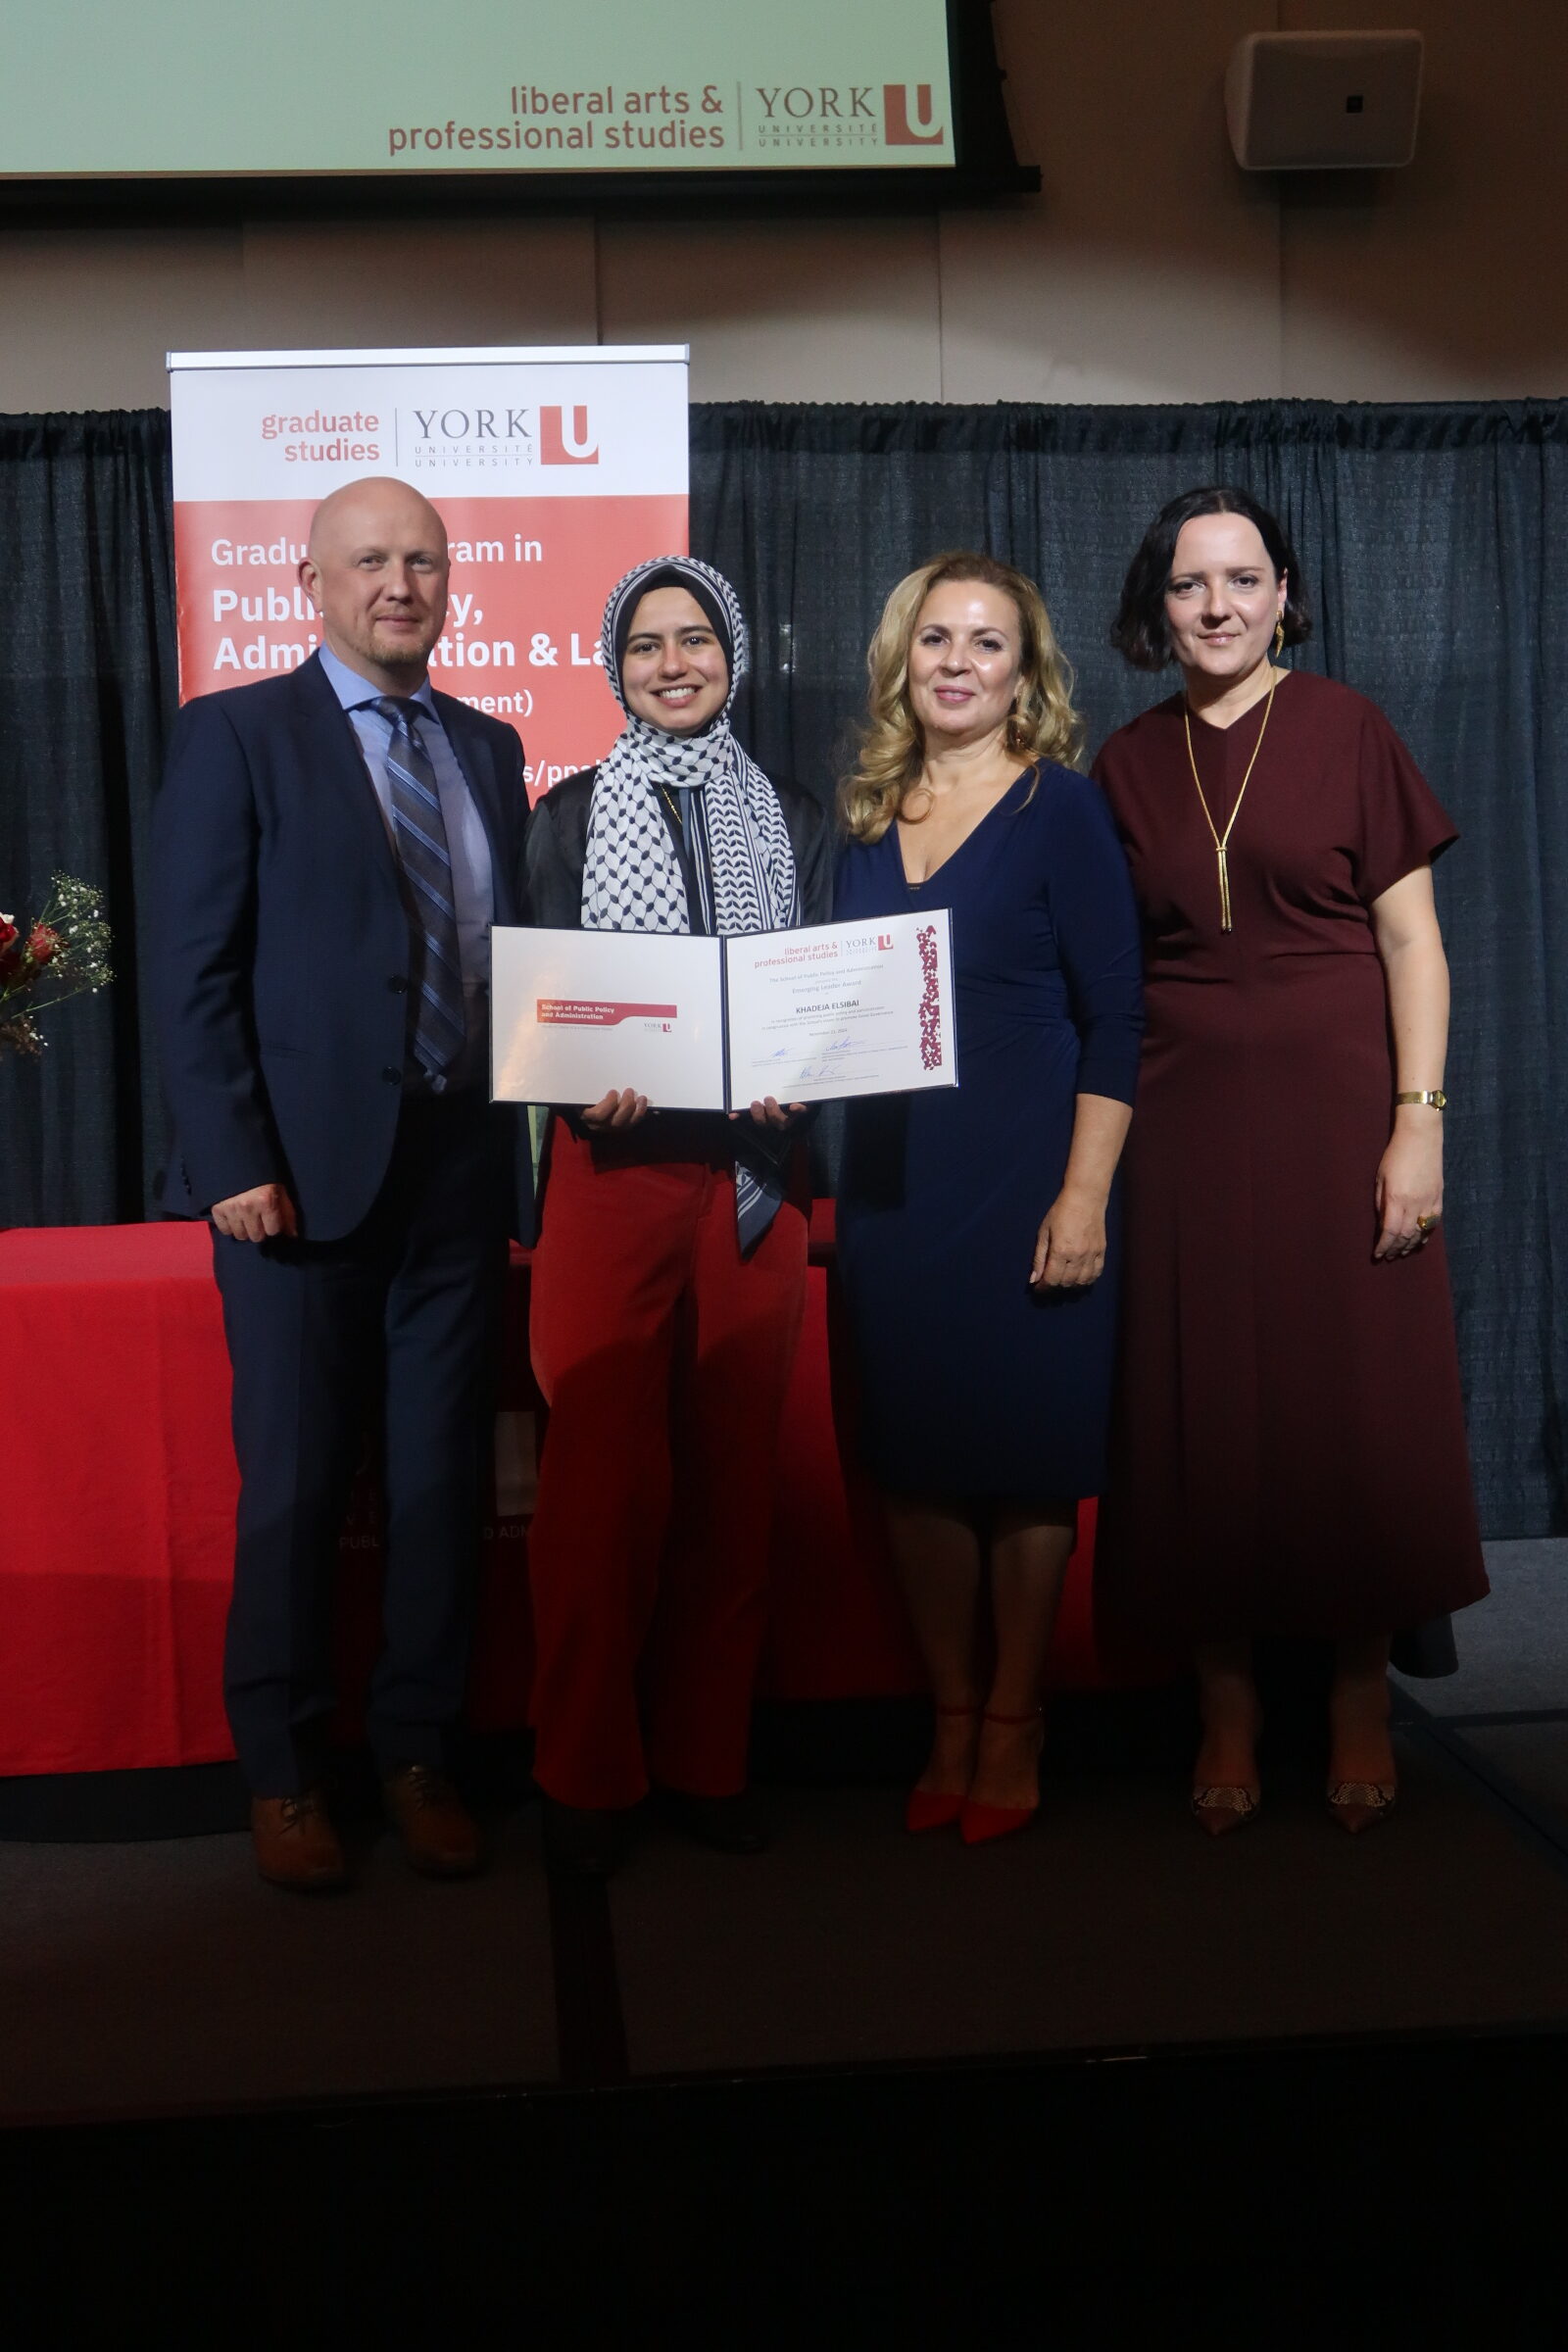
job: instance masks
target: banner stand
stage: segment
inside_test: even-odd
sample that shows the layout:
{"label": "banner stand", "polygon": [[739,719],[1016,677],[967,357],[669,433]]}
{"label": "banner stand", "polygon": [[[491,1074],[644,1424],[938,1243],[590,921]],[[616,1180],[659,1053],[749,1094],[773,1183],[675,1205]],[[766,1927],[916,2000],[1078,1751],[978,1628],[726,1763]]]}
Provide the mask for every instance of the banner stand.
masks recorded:
{"label": "banner stand", "polygon": [[686,346],[170,354],[180,699],[298,668],[319,642],[317,617],[298,576],[314,509],[330,491],[365,475],[394,475],[423,492],[443,515],[452,552],[450,615],[430,661],[433,685],[518,729],[531,796],[602,758],[622,722],[598,662],[599,621],[611,587],[639,561],[688,547],[687,350]]}

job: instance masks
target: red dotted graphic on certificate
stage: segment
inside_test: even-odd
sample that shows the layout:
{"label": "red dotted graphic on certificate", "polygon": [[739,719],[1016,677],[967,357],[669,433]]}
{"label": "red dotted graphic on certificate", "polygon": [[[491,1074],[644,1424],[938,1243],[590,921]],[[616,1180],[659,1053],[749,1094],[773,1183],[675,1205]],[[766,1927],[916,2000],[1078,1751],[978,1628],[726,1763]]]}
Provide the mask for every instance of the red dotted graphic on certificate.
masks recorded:
{"label": "red dotted graphic on certificate", "polygon": [[920,1011],[920,1052],[922,1067],[928,1070],[942,1066],[941,1014],[937,938],[935,926],[923,926],[916,933],[923,982]]}

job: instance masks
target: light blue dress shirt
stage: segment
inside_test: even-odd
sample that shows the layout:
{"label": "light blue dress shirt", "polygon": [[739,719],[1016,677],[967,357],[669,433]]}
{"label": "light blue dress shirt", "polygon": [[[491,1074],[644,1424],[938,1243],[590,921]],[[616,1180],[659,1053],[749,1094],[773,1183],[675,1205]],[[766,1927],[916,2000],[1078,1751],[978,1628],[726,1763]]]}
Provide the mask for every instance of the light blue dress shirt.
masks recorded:
{"label": "light blue dress shirt", "polygon": [[[483,821],[443,726],[428,679],[408,700],[419,707],[418,730],[434,771],[451,860],[468,1043],[445,1085],[476,1083],[484,1067],[490,964],[489,930],[494,918],[491,853]],[[322,645],[318,658],[354,730],[390,839],[395,841],[387,761],[393,726],[375,708],[381,692]]]}

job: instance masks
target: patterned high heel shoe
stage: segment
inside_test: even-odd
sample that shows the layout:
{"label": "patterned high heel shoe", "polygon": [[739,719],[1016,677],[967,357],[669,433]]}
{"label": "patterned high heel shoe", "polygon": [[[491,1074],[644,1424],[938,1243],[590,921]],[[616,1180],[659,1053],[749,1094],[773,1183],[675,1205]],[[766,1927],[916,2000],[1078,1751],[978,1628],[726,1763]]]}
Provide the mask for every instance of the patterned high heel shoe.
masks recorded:
{"label": "patterned high heel shoe", "polygon": [[[1261,1789],[1255,1780],[1243,1783],[1194,1785],[1189,1803],[1195,1820],[1209,1836],[1219,1838],[1230,1834],[1253,1821],[1261,1807]],[[1254,1691],[1250,1703],[1250,1743],[1254,1751],[1261,1732],[1261,1711]]]}
{"label": "patterned high heel shoe", "polygon": [[[931,1791],[917,1787],[908,1793],[904,1823],[908,1832],[917,1834],[948,1826],[959,1820],[965,1801],[964,1792]],[[938,1705],[935,1710],[937,1716],[979,1718],[981,1709],[969,1704],[957,1705]]]}
{"label": "patterned high heel shoe", "polygon": [[[1020,1807],[1004,1807],[964,1798],[959,1815],[960,1837],[966,1845],[992,1840],[1027,1827],[1039,1810],[1038,1795],[1033,1803]],[[1040,1738],[1036,1747],[1037,1757],[1043,1740],[1043,1713],[1039,1705],[1022,1714],[1005,1715],[984,1710],[981,1721],[1009,1726],[1020,1726],[1033,1721],[1040,1726]]]}
{"label": "patterned high heel shoe", "polygon": [[[1331,1693],[1331,1749],[1326,1800],[1331,1819],[1348,1835],[1358,1835],[1385,1820],[1395,1804],[1396,1792],[1395,1762],[1388,1727],[1389,1705],[1385,1684],[1374,1692],[1357,1693],[1358,1703],[1347,1708],[1338,1686]],[[1336,1749],[1348,1753],[1352,1765],[1352,1777],[1336,1778]],[[1385,1768],[1387,1778],[1358,1777],[1353,1774],[1353,1764],[1360,1764],[1363,1772],[1368,1761]]]}
{"label": "patterned high heel shoe", "polygon": [[1396,1802],[1396,1786],[1392,1783],[1347,1780],[1329,1785],[1326,1801],[1331,1818],[1348,1834],[1358,1835],[1385,1820]]}
{"label": "patterned high heel shoe", "polygon": [[1260,1790],[1242,1784],[1226,1784],[1195,1788],[1191,1795],[1191,1809],[1198,1822],[1210,1836],[1219,1837],[1245,1826],[1257,1816],[1261,1800]]}

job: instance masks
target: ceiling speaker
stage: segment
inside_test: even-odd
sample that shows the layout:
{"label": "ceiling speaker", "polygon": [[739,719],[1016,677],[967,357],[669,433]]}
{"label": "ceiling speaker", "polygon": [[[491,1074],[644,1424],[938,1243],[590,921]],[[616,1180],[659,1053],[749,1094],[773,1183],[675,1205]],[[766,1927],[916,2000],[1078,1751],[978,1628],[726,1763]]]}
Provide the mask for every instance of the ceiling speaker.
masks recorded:
{"label": "ceiling speaker", "polygon": [[1233,51],[1226,76],[1226,121],[1236,160],[1247,171],[1382,169],[1408,165],[1414,154],[1424,44],[1419,31],[1394,31],[1259,33],[1245,37]]}

